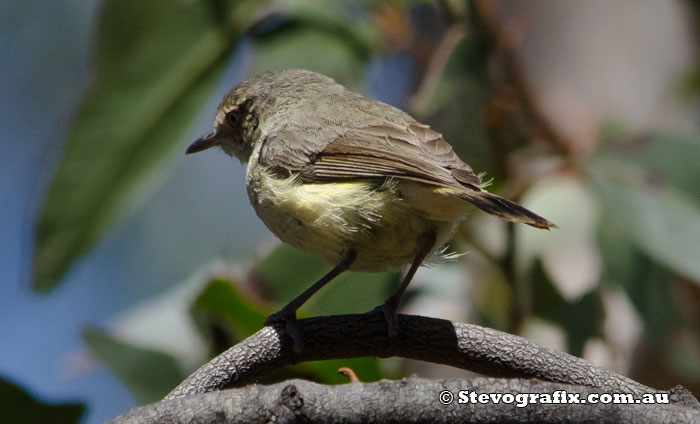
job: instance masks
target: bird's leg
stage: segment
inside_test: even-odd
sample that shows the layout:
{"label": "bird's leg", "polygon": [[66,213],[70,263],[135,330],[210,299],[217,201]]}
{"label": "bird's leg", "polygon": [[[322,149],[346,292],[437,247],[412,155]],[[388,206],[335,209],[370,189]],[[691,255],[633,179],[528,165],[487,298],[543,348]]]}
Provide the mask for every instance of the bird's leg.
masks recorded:
{"label": "bird's leg", "polygon": [[352,249],[340,263],[310,287],[286,305],[279,311],[269,316],[266,321],[265,325],[280,321],[284,321],[286,326],[286,331],[293,340],[293,348],[296,353],[300,353],[303,349],[303,343],[296,322],[297,321],[296,312],[307,300],[328,283],[337,276],[348,269],[352,264],[356,257],[356,252]]}
{"label": "bird's leg", "polygon": [[389,340],[394,339],[398,333],[398,309],[401,299],[405,292],[415,273],[426,257],[432,250],[436,242],[436,234],[433,232],[429,232],[424,235],[424,241],[416,256],[397,291],[387,299],[382,306],[382,308],[387,324]]}

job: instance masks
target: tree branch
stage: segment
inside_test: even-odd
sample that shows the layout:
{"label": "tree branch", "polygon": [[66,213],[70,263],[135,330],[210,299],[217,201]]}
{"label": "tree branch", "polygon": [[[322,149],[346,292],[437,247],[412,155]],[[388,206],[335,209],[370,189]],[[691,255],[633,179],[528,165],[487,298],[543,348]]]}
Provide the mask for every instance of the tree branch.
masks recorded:
{"label": "tree branch", "polygon": [[266,327],[207,363],[176,387],[165,399],[170,400],[247,384],[258,376],[283,366],[306,361],[374,356],[381,357],[395,356],[449,365],[487,375],[516,378],[534,378],[554,382],[592,387],[607,392],[618,392],[638,395],[657,391],[626,377],[595,366],[583,360],[561,352],[542,347],[527,339],[474,325],[418,316],[399,315],[399,334],[390,344],[383,313],[372,311],[365,314],[318,317],[299,320],[297,324],[304,343],[303,352],[297,357],[292,348],[292,341],[286,332],[284,323]]}
{"label": "tree branch", "polygon": [[[486,378],[477,378],[470,380],[431,380],[419,378],[410,378],[398,381],[382,381],[374,383],[357,383],[329,386],[301,380],[292,380],[268,386],[258,385],[167,400],[135,409],[109,422],[110,424],[164,422],[171,423],[205,422],[210,423],[297,422],[374,422],[378,423],[417,422],[443,423],[450,422],[492,423],[497,422],[561,422],[578,423],[589,422],[612,423],[681,423],[700,422],[700,410],[676,404],[636,404],[592,403],[587,396],[596,392],[600,401],[604,392],[594,388],[533,380],[513,380]],[[538,403],[530,401],[535,393],[548,393],[551,400],[570,402],[571,397],[587,400],[587,404],[561,403]],[[478,394],[511,394],[511,399],[501,395],[498,401],[489,400],[485,403],[468,398],[471,392]],[[553,397],[558,393],[563,396]]]}

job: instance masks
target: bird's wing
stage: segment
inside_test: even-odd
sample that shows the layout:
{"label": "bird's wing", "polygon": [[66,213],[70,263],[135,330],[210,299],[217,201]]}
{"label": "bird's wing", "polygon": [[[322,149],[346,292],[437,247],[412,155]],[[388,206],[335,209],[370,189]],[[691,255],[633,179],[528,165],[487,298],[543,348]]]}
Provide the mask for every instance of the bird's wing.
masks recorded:
{"label": "bird's wing", "polygon": [[356,179],[377,179],[394,178],[421,182],[433,185],[458,188],[463,187],[479,190],[480,179],[467,164],[462,161],[440,134],[427,126],[414,121],[400,124],[388,121],[376,121],[368,124],[333,132],[326,132],[321,128],[303,130],[297,127],[294,131],[281,131],[277,134],[278,140],[266,139],[260,157],[261,162],[282,176],[297,172],[305,182],[321,182],[344,181]]}
{"label": "bird's wing", "polygon": [[[324,127],[316,126],[310,131],[280,131],[277,136],[285,139],[266,139],[259,158],[261,163],[280,176],[285,177],[298,173],[303,181],[311,183],[350,181],[359,179],[382,180],[389,178],[419,182],[436,186],[457,189],[454,194],[487,212],[509,221],[521,222],[534,227],[546,229],[557,228],[554,224],[518,204],[481,189],[481,180],[465,162],[461,161],[441,135],[428,127],[413,121],[403,125],[386,121],[347,129],[340,133],[324,132]],[[307,137],[305,143],[295,137]]]}

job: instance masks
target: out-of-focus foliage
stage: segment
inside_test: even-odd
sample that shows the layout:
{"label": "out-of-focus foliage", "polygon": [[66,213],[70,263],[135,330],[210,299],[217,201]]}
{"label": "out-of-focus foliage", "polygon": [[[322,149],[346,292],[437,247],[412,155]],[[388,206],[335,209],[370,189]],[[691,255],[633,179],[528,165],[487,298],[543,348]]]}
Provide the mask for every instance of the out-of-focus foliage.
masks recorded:
{"label": "out-of-focus foliage", "polygon": [[50,419],[51,423],[62,424],[74,424],[79,422],[85,411],[85,405],[76,402],[66,403],[48,403],[37,399],[29,393],[19,386],[4,378],[0,378],[0,416],[4,424],[14,424],[37,423],[46,422]]}
{"label": "out-of-focus foliage", "polygon": [[593,174],[600,176],[594,180],[603,201],[604,215],[612,220],[622,235],[637,247],[662,263],[696,281],[700,281],[700,263],[697,259],[697,249],[700,238],[700,188],[697,183],[700,179],[700,170],[695,164],[700,163],[700,134],[686,135],[674,135],[663,134],[653,137],[642,137],[618,143],[599,153],[601,160],[590,167]]}
{"label": "out-of-focus foliage", "polygon": [[[301,312],[310,316],[335,314],[340,313],[363,312],[381,303],[391,292],[392,287],[398,285],[398,273],[366,273],[348,272],[341,275],[322,291],[313,297],[302,307]],[[317,280],[330,270],[329,265],[307,254],[296,250],[286,245],[281,245],[257,265],[253,271],[258,280],[267,287],[271,299],[283,303],[288,301],[308,287],[309,283]],[[363,293],[349,304],[348,299],[354,296],[354,293]],[[299,272],[289,273],[289,269],[299,269]]]}
{"label": "out-of-focus foliage", "polygon": [[470,21],[454,27],[446,33],[440,53],[447,57],[443,67],[436,67],[432,76],[435,80],[434,85],[427,81],[411,102],[412,110],[417,116],[426,120],[435,128],[439,129],[454,147],[456,152],[475,169],[494,169],[489,143],[483,123],[484,113],[483,107],[486,100],[488,90],[486,68],[487,44],[483,33],[468,31],[474,22]]}
{"label": "out-of-focus foliage", "polygon": [[176,360],[170,355],[150,349],[143,348],[131,345],[116,339],[106,333],[96,329],[86,329],[83,333],[84,339],[94,356],[102,360],[123,383],[127,386],[138,403],[143,404],[155,402],[161,399],[186,377]]}
{"label": "out-of-focus foliage", "polygon": [[214,278],[192,303],[192,312],[196,318],[200,318],[203,322],[202,330],[206,330],[206,321],[214,321],[232,330],[232,339],[240,341],[258,331],[264,324],[267,316],[271,313],[268,308],[264,309],[255,305],[242,293],[237,289],[234,282]]}
{"label": "out-of-focus foliage", "polygon": [[[155,180],[171,149],[221,73],[221,65],[244,39],[252,42],[252,73],[275,68],[302,67],[322,72],[359,91],[369,62],[391,51],[412,57],[412,85],[405,102],[409,111],[441,132],[465,161],[495,178],[491,189],[522,200],[547,199],[536,210],[563,227],[550,233],[522,229],[471,218],[460,230],[455,245],[469,247],[463,260],[473,267],[471,297],[459,300],[473,305],[472,320],[517,333],[533,320],[546,321],[563,332],[567,351],[583,356],[592,342],[602,342],[613,356],[636,362],[630,373],[653,387],[672,381],[700,391],[700,330],[700,183],[700,134],[645,133],[604,127],[590,150],[580,149],[548,127],[534,95],[522,81],[516,58],[489,14],[489,1],[401,2],[253,2],[193,1],[119,2],[105,1],[95,42],[95,80],[76,117],[69,141],[43,207],[35,259],[35,287],[43,290],[54,286],[71,264],[115,224]],[[284,245],[272,251],[238,280],[213,278],[192,302],[191,313],[215,354],[259,329],[265,317],[328,271],[330,266]],[[141,402],[156,400],[182,377],[170,357],[128,346],[92,330],[85,337],[93,352],[111,367]],[[361,312],[381,303],[397,282],[399,274],[345,274],[311,299],[300,315]],[[285,370],[274,378],[296,375],[327,382],[345,381],[334,372],[340,365],[351,366],[365,382],[383,376],[376,358],[302,364]],[[616,333],[620,302],[628,302],[644,324],[641,336],[630,335],[624,347]],[[154,376],[153,383],[143,378],[157,363],[171,374]],[[586,287],[570,287],[579,280],[565,277],[574,272],[588,275]],[[577,190],[563,190],[552,181],[570,180]],[[552,217],[558,212],[568,214],[560,221]],[[486,226],[497,227],[494,233],[483,232]],[[517,262],[519,248],[527,259]],[[664,372],[649,372],[655,365]]]}
{"label": "out-of-focus foliage", "polygon": [[38,226],[34,260],[34,287],[38,290],[47,290],[53,287],[77,258],[91,247],[146,194],[158,176],[158,172],[217,80],[242,28],[229,22],[247,22],[251,2],[234,2],[231,10],[213,8],[217,2],[158,0],[149,2],[133,1],[104,1],[95,37],[93,56],[94,71],[93,82],[77,113],[69,139],[45,200]]}
{"label": "out-of-focus foliage", "polygon": [[[212,342],[212,355],[217,354],[254,333],[261,328],[267,316],[279,308],[270,304],[262,305],[250,300],[251,294],[242,293],[239,283],[222,279],[214,279],[208,283],[202,292],[193,302],[192,313],[202,332],[207,335]],[[337,370],[343,366],[350,367],[364,381],[377,381],[382,377],[377,358],[356,358],[347,360],[319,361],[288,367],[265,379],[270,381],[293,377],[307,378],[331,384],[346,383],[348,378],[338,374]],[[260,276],[256,279],[258,283],[266,285],[274,293],[279,291],[273,289],[288,281],[287,276],[300,282],[295,276],[288,273],[284,275],[271,273],[266,275],[264,268],[268,266],[278,266],[290,259],[295,259],[297,264],[301,264],[305,258],[312,262],[316,260],[296,251],[286,252],[289,247],[282,246],[261,263],[259,268]],[[332,286],[327,290],[333,293],[324,297],[330,302],[317,302],[305,309],[312,315],[322,314],[329,303],[332,305],[347,304],[347,298],[342,291],[334,290]],[[377,303],[384,297],[378,296],[369,296],[368,301]],[[368,284],[359,279],[345,283]]]}

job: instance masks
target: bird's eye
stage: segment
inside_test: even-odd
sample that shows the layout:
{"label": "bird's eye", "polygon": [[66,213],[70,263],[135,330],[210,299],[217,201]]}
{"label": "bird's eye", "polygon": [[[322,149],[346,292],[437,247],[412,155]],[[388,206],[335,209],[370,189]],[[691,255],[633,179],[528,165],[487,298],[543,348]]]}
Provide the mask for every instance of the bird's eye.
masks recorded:
{"label": "bird's eye", "polygon": [[237,125],[239,120],[237,115],[233,112],[229,113],[228,113],[226,117],[227,122],[232,126],[236,126]]}

